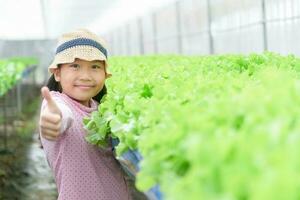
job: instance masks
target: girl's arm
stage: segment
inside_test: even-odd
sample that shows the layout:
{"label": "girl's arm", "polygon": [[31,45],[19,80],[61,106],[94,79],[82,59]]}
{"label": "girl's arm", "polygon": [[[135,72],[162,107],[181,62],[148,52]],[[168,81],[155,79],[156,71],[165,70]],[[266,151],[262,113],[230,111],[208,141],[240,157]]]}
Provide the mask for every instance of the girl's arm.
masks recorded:
{"label": "girl's arm", "polygon": [[66,130],[71,124],[73,120],[71,110],[63,103],[58,102],[60,101],[55,101],[52,97],[47,87],[43,87],[41,90],[44,100],[42,106],[39,124],[40,126],[40,133],[42,137],[48,140],[56,140],[58,136]]}

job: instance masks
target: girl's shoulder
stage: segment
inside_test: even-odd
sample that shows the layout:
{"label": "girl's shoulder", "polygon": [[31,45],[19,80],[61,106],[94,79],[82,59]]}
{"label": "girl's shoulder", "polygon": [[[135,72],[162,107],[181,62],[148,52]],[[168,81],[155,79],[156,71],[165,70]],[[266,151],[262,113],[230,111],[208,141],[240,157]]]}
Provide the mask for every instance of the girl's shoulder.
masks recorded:
{"label": "girl's shoulder", "polygon": [[85,112],[87,112],[89,113],[98,109],[98,107],[99,103],[93,99],[90,100],[90,107],[87,107],[78,102],[67,95],[68,94],[57,92],[59,91],[50,91],[51,96],[52,96],[54,101],[59,103],[63,103],[64,104],[72,109],[76,108]]}
{"label": "girl's shoulder", "polygon": [[[50,94],[52,99],[55,103],[60,109],[61,110],[68,112],[71,112],[71,105],[68,100],[65,96],[65,94],[55,91],[50,91]],[[47,104],[47,102],[44,98],[42,101],[41,110],[43,110]]]}
{"label": "girl's shoulder", "polygon": [[57,91],[50,91],[51,96],[54,97],[62,98],[63,96],[63,94]]}
{"label": "girl's shoulder", "polygon": [[56,91],[50,91],[50,93],[54,100],[55,99],[62,101],[68,101],[69,99],[67,95],[63,93]]}
{"label": "girl's shoulder", "polygon": [[69,98],[64,94],[57,91],[50,91],[51,96],[56,103],[62,103],[68,106],[69,106]]}

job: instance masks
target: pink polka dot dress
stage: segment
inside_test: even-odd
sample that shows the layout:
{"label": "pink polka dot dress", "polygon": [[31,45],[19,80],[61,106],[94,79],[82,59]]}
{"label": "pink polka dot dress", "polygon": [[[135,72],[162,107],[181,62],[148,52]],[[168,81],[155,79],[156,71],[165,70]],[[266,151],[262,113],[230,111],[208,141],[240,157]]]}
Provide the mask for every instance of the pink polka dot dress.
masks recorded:
{"label": "pink polka dot dress", "polygon": [[[85,139],[86,131],[84,130],[82,120],[84,116],[89,116],[91,112],[97,110],[98,104],[95,100],[91,100],[91,106],[87,107],[83,105],[62,93],[51,91],[51,96],[62,112],[62,122],[61,133],[56,141],[52,141],[45,139],[41,136],[41,140],[49,165],[53,172],[57,187],[59,196],[58,197],[59,200],[127,200],[131,199],[129,193],[126,181],[119,165],[113,156],[111,148],[103,149],[87,143]],[[47,102],[44,100],[42,104],[42,111]]]}

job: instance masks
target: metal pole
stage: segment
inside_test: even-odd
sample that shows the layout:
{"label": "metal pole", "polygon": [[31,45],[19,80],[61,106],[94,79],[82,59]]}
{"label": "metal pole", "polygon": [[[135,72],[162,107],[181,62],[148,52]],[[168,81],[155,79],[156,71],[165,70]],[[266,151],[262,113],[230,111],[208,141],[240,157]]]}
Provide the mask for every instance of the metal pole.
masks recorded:
{"label": "metal pole", "polygon": [[20,81],[17,85],[16,89],[17,91],[17,109],[20,114],[22,110],[22,106],[21,93],[21,84]]}
{"label": "metal pole", "polygon": [[118,51],[116,54],[119,55],[125,54],[122,52],[125,51],[125,41],[121,38],[125,36],[124,35],[123,27],[120,28],[120,26],[117,31],[117,42],[118,40],[117,44],[121,45],[117,47]]}
{"label": "metal pole", "polygon": [[40,0],[40,3],[42,15],[43,26],[44,30],[44,35],[46,39],[49,35],[48,32],[48,24],[46,12],[46,6],[44,0]]}
{"label": "metal pole", "polygon": [[109,36],[110,34],[110,52],[111,50],[110,54],[113,56],[115,55],[115,51],[114,53],[115,50],[115,46],[114,43],[115,37],[114,39],[115,35],[114,32],[110,32]]}
{"label": "metal pole", "polygon": [[154,53],[157,54],[158,52],[158,48],[157,41],[158,43],[157,38],[157,30],[156,17],[156,13],[153,13],[152,16],[153,33],[153,39]]}
{"label": "metal pole", "polygon": [[3,118],[4,124],[4,150],[7,150],[8,149],[7,140],[8,135],[7,130],[7,113],[6,106],[7,106],[6,102],[7,102],[6,98],[6,94],[4,94],[4,103],[3,107],[4,111],[4,120]]}
{"label": "metal pole", "polygon": [[33,73],[32,71],[33,75],[33,84],[36,85],[37,83],[36,78],[36,74],[37,70],[35,69],[37,69],[37,65],[35,65],[33,69]]}
{"label": "metal pole", "polygon": [[176,1],[176,5],[175,3],[176,9],[176,16],[177,32],[177,36],[178,52],[180,54],[182,54],[182,36],[181,23],[180,16],[181,18],[180,13],[180,5],[179,1]]}
{"label": "metal pole", "polygon": [[209,43],[209,50],[210,54],[214,54],[214,42],[212,32],[211,25],[212,27],[212,16],[211,5],[210,0],[207,0],[207,11],[208,23],[208,27]]}
{"label": "metal pole", "polygon": [[266,11],[265,0],[261,0],[262,12],[262,20],[263,36],[263,47],[264,51],[267,51],[268,49],[268,43],[267,28]]}
{"label": "metal pole", "polygon": [[145,53],[144,50],[145,52],[144,47],[144,40],[143,29],[142,22],[142,18],[139,18],[138,21],[139,37],[140,41],[139,39],[140,53],[141,54],[143,55]]}
{"label": "metal pole", "polygon": [[130,52],[130,45],[131,47],[130,42],[131,42],[130,35],[130,24],[127,24],[125,28],[126,34],[126,51],[128,51],[124,54],[130,55],[131,50]]}

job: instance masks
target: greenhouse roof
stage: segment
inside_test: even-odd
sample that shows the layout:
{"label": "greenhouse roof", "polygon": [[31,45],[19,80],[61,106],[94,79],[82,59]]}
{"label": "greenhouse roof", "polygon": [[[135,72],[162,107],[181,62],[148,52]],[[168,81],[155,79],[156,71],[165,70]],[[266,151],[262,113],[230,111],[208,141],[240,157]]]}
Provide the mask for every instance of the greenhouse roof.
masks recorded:
{"label": "greenhouse roof", "polygon": [[0,40],[33,39],[42,39],[55,38],[62,33],[72,29],[85,27],[99,33],[107,31],[117,25],[123,23],[133,17],[144,14],[159,6],[163,6],[165,4],[175,0],[90,0],[86,1],[78,0],[28,0],[24,1],[14,0],[0,0]]}

